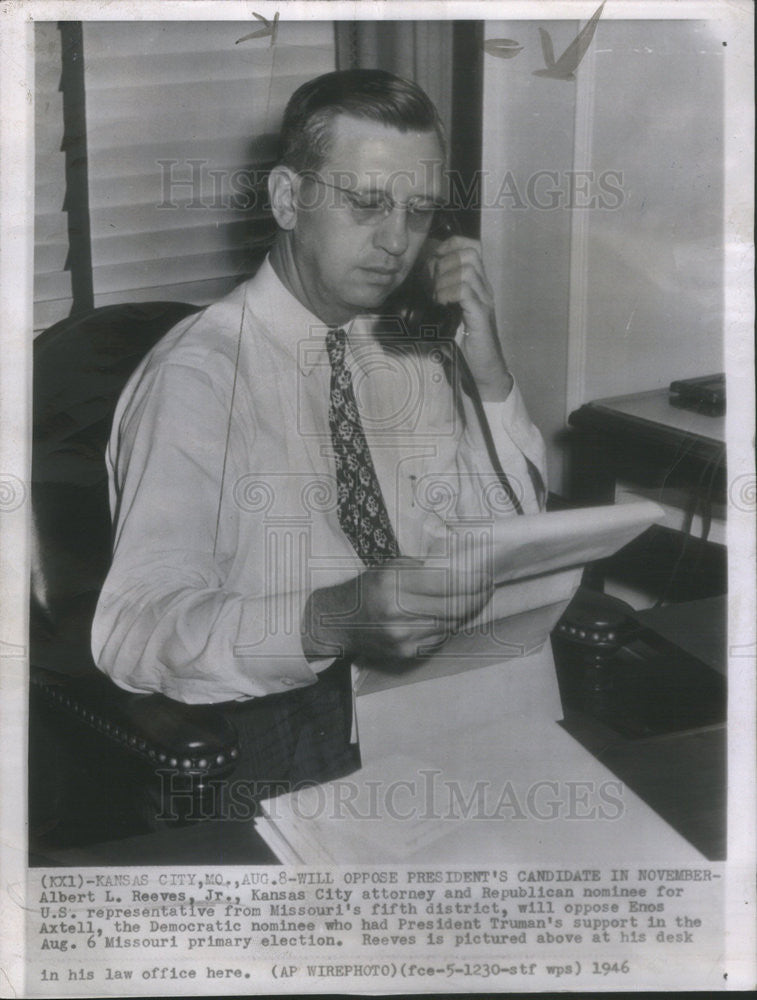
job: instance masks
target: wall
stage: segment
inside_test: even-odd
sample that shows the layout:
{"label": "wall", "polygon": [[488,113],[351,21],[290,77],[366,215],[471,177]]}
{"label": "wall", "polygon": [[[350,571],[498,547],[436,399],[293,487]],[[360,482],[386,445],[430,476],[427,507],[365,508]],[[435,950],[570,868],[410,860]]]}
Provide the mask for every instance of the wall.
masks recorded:
{"label": "wall", "polygon": [[[487,25],[487,38],[507,38],[522,42],[524,49],[514,59],[502,60],[485,53],[483,162],[485,186],[482,232],[487,270],[495,290],[497,313],[508,361],[515,372],[531,412],[551,446],[553,434],[564,422],[568,331],[571,219],[564,198],[557,198],[555,208],[539,208],[539,204],[551,204],[556,199],[547,192],[559,190],[560,182],[573,165],[575,86],[533,76],[531,72],[543,66],[537,25],[532,22],[500,22]],[[550,482],[554,490],[560,470],[554,446],[549,448]],[[567,27],[565,23],[541,22],[552,33]],[[557,172],[558,185],[541,171]]]}
{"label": "wall", "polygon": [[511,60],[485,54],[484,159],[488,197],[505,186],[499,206],[485,209],[482,229],[488,269],[494,285],[507,353],[533,414],[547,438],[552,490],[563,489],[562,438],[568,412],[589,399],[667,386],[671,379],[722,370],[723,324],[722,288],[723,46],[704,21],[603,21],[573,81],[534,76],[533,71],[544,67],[538,26],[548,29],[558,58],[581,26],[575,22],[492,22],[487,25],[486,37],[519,40],[524,49]]}

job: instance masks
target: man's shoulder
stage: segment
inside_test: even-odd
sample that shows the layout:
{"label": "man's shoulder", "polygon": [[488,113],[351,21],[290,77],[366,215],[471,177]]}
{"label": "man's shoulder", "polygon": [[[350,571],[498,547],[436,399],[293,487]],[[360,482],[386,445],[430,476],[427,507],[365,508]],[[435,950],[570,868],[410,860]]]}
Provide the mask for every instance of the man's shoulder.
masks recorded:
{"label": "man's shoulder", "polygon": [[145,370],[154,369],[169,364],[196,369],[207,374],[233,367],[236,360],[245,304],[251,281],[247,281],[236,287],[224,297],[185,318],[166,333],[145,358]]}

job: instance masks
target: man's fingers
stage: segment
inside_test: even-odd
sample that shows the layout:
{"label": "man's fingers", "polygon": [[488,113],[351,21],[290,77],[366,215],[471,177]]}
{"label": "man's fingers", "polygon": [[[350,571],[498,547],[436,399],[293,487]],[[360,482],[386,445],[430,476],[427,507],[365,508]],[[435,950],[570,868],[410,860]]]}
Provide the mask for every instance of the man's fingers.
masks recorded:
{"label": "man's fingers", "polygon": [[454,551],[440,562],[436,559],[427,562],[411,558],[390,560],[378,567],[366,571],[361,575],[354,609],[350,615],[350,627],[361,629],[363,643],[375,635],[377,643],[382,635],[388,649],[398,649],[408,642],[425,641],[433,634],[449,636],[462,624],[478,613],[490,599],[493,589],[491,574],[479,551],[467,547],[458,559]]}
{"label": "man's fingers", "polygon": [[481,611],[491,599],[492,589],[483,589],[475,593],[453,592],[434,598],[411,595],[402,595],[399,600],[403,616],[407,616],[403,623],[408,627],[412,628],[414,624],[433,627],[440,633],[450,634]]}
{"label": "man's fingers", "polygon": [[488,588],[491,584],[491,574],[486,564],[466,566],[453,557],[452,563],[446,559],[443,565],[430,565],[399,574],[398,581],[401,592],[411,595],[437,597],[448,596],[452,594],[476,594]]}
{"label": "man's fingers", "polygon": [[421,619],[434,619],[442,621],[463,619],[483,606],[491,597],[491,588],[482,588],[471,592],[450,590],[437,595],[422,595],[403,593],[397,595],[396,607],[400,614]]}
{"label": "man's fingers", "polygon": [[461,250],[447,251],[441,250],[436,252],[431,259],[432,271],[435,281],[442,281],[451,275],[478,275],[485,286],[489,286],[483,261],[478,248],[466,248]]}
{"label": "man's fingers", "polygon": [[444,276],[437,279],[434,288],[436,298],[440,303],[459,302],[463,305],[479,305],[488,309],[493,307],[493,294],[484,276],[471,269],[460,268],[449,272]]}
{"label": "man's fingers", "polygon": [[454,252],[460,252],[468,250],[473,250],[481,257],[481,241],[460,235],[453,235],[440,242],[435,252],[441,256]]}
{"label": "man's fingers", "polygon": [[368,593],[374,593],[377,587],[387,596],[393,593],[436,598],[456,594],[477,594],[491,586],[490,562],[485,551],[467,547],[459,551],[454,550],[448,555],[442,554],[426,561],[413,558],[397,558],[364,572],[358,587]]}
{"label": "man's fingers", "polygon": [[469,267],[483,274],[483,262],[478,248],[468,247],[461,249],[448,249],[448,244],[443,244],[434,254],[432,258],[435,270],[435,276],[441,278],[452,271],[456,271],[464,267]]}

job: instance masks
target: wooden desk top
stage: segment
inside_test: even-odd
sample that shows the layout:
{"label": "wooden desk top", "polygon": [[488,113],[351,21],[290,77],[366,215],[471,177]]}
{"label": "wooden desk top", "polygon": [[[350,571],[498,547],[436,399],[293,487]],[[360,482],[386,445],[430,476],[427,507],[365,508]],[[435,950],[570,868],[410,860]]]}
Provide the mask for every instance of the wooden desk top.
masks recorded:
{"label": "wooden desk top", "polygon": [[669,393],[667,389],[660,389],[622,396],[605,398],[593,401],[587,405],[596,409],[602,409],[625,415],[632,419],[648,422],[679,431],[687,436],[692,435],[717,442],[721,444],[725,443],[725,416],[711,416],[672,405],[669,400]]}
{"label": "wooden desk top", "polygon": [[632,434],[658,440],[662,443],[673,443],[680,444],[682,440],[696,441],[699,446],[712,453],[723,450],[725,442],[725,416],[711,416],[675,406],[670,403],[668,389],[660,389],[622,396],[603,398],[585,404],[569,415],[569,423],[577,428],[612,433]]}
{"label": "wooden desk top", "polygon": [[667,605],[638,612],[635,617],[638,622],[669,643],[672,647],[683,650],[725,676],[727,672],[727,595],[713,597]]}

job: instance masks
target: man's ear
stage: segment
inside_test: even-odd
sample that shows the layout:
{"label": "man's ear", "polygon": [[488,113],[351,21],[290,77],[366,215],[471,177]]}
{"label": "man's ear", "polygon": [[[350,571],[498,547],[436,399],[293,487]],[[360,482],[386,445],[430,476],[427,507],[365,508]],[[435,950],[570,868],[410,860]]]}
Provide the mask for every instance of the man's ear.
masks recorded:
{"label": "man's ear", "polygon": [[295,227],[297,219],[297,209],[296,196],[297,174],[290,168],[284,165],[277,165],[269,172],[268,187],[270,202],[275,220],[279,227],[284,230],[290,230]]}

